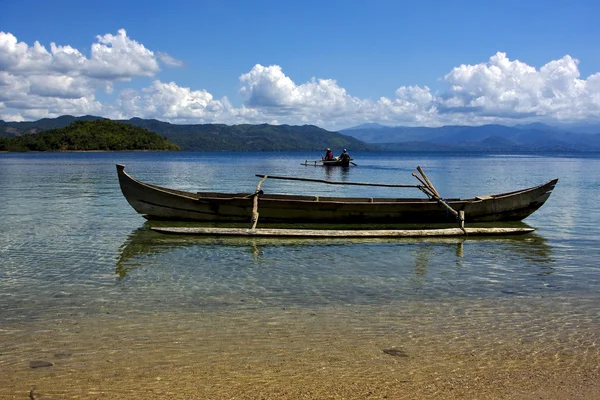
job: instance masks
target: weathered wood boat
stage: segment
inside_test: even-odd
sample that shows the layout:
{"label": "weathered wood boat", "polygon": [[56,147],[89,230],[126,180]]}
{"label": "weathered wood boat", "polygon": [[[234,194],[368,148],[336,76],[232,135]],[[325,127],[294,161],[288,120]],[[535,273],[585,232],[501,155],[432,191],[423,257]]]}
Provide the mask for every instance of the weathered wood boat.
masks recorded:
{"label": "weathered wood boat", "polygon": [[[554,179],[542,185],[512,192],[461,199],[442,199],[419,167],[424,179],[416,176],[423,185],[398,185],[340,182],[268,176],[270,179],[306,180],[334,184],[417,188],[427,194],[429,198],[361,198],[306,196],[263,193],[259,184],[255,193],[243,193],[189,192],[166,188],[142,182],[126,174],[124,165],[117,165],[118,178],[123,195],[134,209],[148,219],[195,221],[229,221],[246,222],[253,219],[255,227],[259,210],[261,222],[301,222],[313,224],[332,223],[344,224],[359,223],[452,223],[461,215],[461,222],[520,221],[541,207],[549,197],[559,179]],[[267,176],[259,175],[263,178],[262,183]]]}

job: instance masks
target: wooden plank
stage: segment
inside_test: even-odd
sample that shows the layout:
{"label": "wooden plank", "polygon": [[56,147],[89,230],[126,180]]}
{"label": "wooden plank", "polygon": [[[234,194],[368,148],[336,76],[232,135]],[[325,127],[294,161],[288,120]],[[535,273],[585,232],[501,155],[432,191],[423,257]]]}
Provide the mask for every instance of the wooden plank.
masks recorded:
{"label": "wooden plank", "polygon": [[[255,229],[233,228],[198,227],[152,227],[153,230],[162,233],[171,234],[217,236],[259,236],[282,237],[328,237],[343,238],[378,237],[382,238],[389,237],[440,237],[465,236],[465,232],[459,228],[430,229],[414,230],[321,230],[299,229],[273,229],[263,228]],[[467,236],[488,236],[511,235],[526,234],[534,231],[534,228],[465,228]]]}

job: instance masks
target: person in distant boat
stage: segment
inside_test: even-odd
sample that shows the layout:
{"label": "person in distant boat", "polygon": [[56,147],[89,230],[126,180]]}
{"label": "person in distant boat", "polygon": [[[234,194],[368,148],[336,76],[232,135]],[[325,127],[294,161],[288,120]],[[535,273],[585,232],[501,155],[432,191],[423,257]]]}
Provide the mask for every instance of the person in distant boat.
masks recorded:
{"label": "person in distant boat", "polygon": [[326,149],[326,153],[324,159],[324,160],[329,161],[334,159],[333,154],[330,148],[328,148]]}
{"label": "person in distant boat", "polygon": [[349,153],[348,154],[347,149],[343,149],[343,151],[341,155],[339,157],[340,160],[344,162],[349,162],[351,159]]}

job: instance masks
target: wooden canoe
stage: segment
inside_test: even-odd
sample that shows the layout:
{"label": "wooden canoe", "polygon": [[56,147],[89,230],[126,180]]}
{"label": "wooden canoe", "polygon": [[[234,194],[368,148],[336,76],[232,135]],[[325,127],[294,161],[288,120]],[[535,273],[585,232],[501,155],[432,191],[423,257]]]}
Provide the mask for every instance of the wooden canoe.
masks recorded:
{"label": "wooden canoe", "polygon": [[533,232],[533,228],[514,227],[498,228],[467,228],[463,230],[459,228],[429,229],[394,230],[335,230],[313,229],[272,229],[266,228],[254,229],[207,227],[152,227],[151,229],[157,232],[168,234],[213,236],[291,237],[301,237],[314,238],[318,237],[329,238],[389,238],[393,237],[404,238],[445,237],[468,236],[497,236],[518,235]]}
{"label": "wooden canoe", "polygon": [[[454,223],[457,219],[435,199],[421,198],[360,198],[308,196],[259,193],[258,210],[262,222],[301,222],[313,224],[334,223],[346,224],[351,223]],[[117,165],[118,178],[123,195],[134,209],[148,219],[195,221],[217,221],[250,222],[253,210],[253,193],[231,193],[201,192],[195,193],[166,188],[139,181],[127,174],[123,165]],[[444,199],[448,206],[457,211],[464,211],[465,222],[520,221],[541,207],[549,197],[559,179],[554,179],[542,185],[512,192],[464,199]]]}

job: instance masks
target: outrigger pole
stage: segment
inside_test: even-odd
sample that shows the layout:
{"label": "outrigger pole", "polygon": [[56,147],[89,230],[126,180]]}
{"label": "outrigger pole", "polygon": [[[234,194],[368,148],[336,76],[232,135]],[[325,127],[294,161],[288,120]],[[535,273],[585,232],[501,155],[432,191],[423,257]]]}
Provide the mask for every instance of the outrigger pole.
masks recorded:
{"label": "outrigger pole", "polygon": [[464,210],[457,211],[452,208],[447,202],[443,200],[426,175],[420,166],[417,166],[417,170],[422,176],[423,180],[414,172],[411,174],[416,178],[425,186],[418,188],[429,196],[436,200],[450,212],[455,216],[459,224],[459,228],[467,235],[464,225]]}
{"label": "outrigger pole", "polygon": [[[391,184],[378,184],[372,183],[350,182],[346,182],[332,181],[317,179],[304,178],[292,177],[285,177],[268,175],[270,179],[290,180],[301,181],[316,182],[321,183],[339,185],[346,185],[369,186],[385,187],[404,188],[419,188],[419,185]],[[263,178],[267,176],[267,175],[256,174],[255,176]]]}

